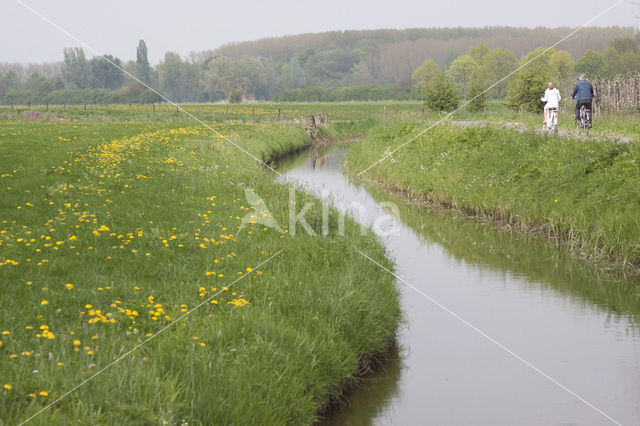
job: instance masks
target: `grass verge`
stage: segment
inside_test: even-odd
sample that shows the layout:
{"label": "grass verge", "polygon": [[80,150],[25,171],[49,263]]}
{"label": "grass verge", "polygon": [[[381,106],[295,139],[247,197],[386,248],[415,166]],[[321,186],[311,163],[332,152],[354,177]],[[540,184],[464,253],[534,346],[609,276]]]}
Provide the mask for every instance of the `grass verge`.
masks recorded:
{"label": "grass verge", "polygon": [[[390,190],[407,193],[422,202],[460,211],[472,216],[481,217],[520,231],[544,236],[593,261],[612,262],[621,268],[638,272],[640,264],[640,220],[637,213],[640,208],[640,153],[637,139],[627,144],[619,144],[613,141],[547,137],[497,126],[463,128],[446,123],[430,130],[361,176]],[[350,174],[357,174],[422,130],[424,126],[411,122],[402,122],[374,128],[363,143],[356,144],[348,156],[347,167]]]}

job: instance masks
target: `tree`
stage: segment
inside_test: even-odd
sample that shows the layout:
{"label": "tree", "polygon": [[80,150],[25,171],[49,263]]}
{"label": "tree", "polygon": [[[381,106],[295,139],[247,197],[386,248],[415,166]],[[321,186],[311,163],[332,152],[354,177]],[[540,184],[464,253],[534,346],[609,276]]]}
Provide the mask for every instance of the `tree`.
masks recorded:
{"label": "tree", "polygon": [[424,92],[425,105],[430,109],[436,111],[449,111],[457,108],[459,101],[459,96],[453,82],[451,80],[448,76],[441,72],[429,83]]}
{"label": "tree", "polygon": [[469,94],[471,99],[468,104],[467,107],[469,111],[474,112],[484,111],[486,107],[487,101],[487,97],[486,92],[485,83],[484,79],[476,77],[471,80],[469,87]]}
{"label": "tree", "polygon": [[607,72],[607,77],[612,78],[618,75],[623,73],[623,66],[621,56],[617,50],[612,47],[608,47],[601,54],[606,66]]}
{"label": "tree", "polygon": [[36,90],[43,82],[47,80],[48,79],[44,76],[36,72],[31,75],[27,81],[24,87],[28,90]]}
{"label": "tree", "polygon": [[639,47],[635,40],[631,36],[625,35],[627,36],[622,36],[617,38],[612,41],[611,45],[620,55],[624,54],[628,52],[638,53]]}
{"label": "tree", "polygon": [[62,71],[63,77],[67,82],[73,84],[79,88],[85,88],[89,87],[90,79],[90,72],[88,63],[84,52],[82,48],[79,47],[75,48],[64,48],[64,59]]}
{"label": "tree", "polygon": [[522,110],[532,112],[538,112],[542,111],[542,104],[540,101],[548,82],[553,79],[553,71],[549,65],[550,53],[542,54],[545,48],[539,48],[528,54],[522,59],[521,64],[528,64],[518,71],[509,85],[508,91],[505,102],[507,106],[515,110]]}
{"label": "tree", "polygon": [[607,74],[606,64],[604,60],[600,54],[593,50],[587,50],[582,57],[575,62],[574,69],[576,73],[584,73],[590,77],[598,77],[603,76]]}
{"label": "tree", "polygon": [[437,64],[433,59],[428,59],[423,62],[412,74],[412,79],[416,81],[421,93],[422,93],[435,77],[439,76],[442,72],[440,68]]}
{"label": "tree", "polygon": [[640,53],[636,53],[629,51],[621,56],[621,63],[622,65],[621,70],[623,74],[630,73],[637,73],[640,68]]}
{"label": "tree", "polygon": [[150,78],[151,68],[149,64],[148,57],[148,50],[145,42],[141,39],[139,42],[136,53],[136,62],[138,70],[137,77],[143,82],[149,84],[150,82]]}
{"label": "tree", "polygon": [[184,101],[184,86],[185,71],[183,62],[178,54],[171,52],[165,53],[164,61],[160,62],[157,67],[159,83],[159,87],[168,98],[178,101]]}
{"label": "tree", "polygon": [[549,65],[553,72],[555,82],[556,86],[560,81],[564,81],[570,78],[573,70],[574,65],[573,60],[569,52],[563,50],[559,50],[552,53],[549,57]]}
{"label": "tree", "polygon": [[[491,76],[492,83],[496,83],[503,79],[513,71],[517,66],[517,60],[514,54],[509,50],[502,48],[497,48],[489,51],[484,59],[484,67],[487,75]],[[507,80],[496,84],[497,96],[498,100],[502,98],[502,94],[507,85]]]}
{"label": "tree", "polygon": [[488,47],[484,44],[481,44],[476,46],[469,48],[467,54],[479,64],[482,64],[486,56],[490,51]]}
{"label": "tree", "polygon": [[91,74],[91,87],[96,88],[116,89],[122,86],[124,79],[124,75],[121,69],[122,65],[121,60],[111,55],[103,55],[105,56],[92,58],[89,62],[89,66]]}
{"label": "tree", "polygon": [[41,98],[42,98],[48,94],[56,89],[55,84],[51,79],[44,79],[46,80],[42,81],[36,90],[36,94]]}
{"label": "tree", "polygon": [[203,77],[203,84],[212,99],[222,99],[226,98],[231,101],[236,101],[243,100],[246,95],[253,95],[254,97],[264,99],[267,95],[265,81],[265,70],[263,64],[257,58],[244,57],[234,60],[225,56],[221,56],[212,59],[209,63]]}
{"label": "tree", "polygon": [[467,84],[478,70],[479,65],[469,54],[460,56],[452,61],[449,68],[449,72],[457,81],[463,85],[463,97],[465,101],[467,98]]}
{"label": "tree", "polygon": [[0,75],[0,98],[2,98],[6,95],[11,91],[17,90],[19,85],[19,80],[15,72],[11,70],[8,70],[1,74]]}

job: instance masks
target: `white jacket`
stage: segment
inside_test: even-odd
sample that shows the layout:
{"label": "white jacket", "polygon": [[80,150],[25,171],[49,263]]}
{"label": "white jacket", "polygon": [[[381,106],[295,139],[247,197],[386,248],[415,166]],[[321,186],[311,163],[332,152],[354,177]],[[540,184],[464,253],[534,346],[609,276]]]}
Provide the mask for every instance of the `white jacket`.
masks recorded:
{"label": "white jacket", "polygon": [[559,103],[562,98],[558,89],[554,88],[555,89],[546,89],[544,96],[540,101],[546,102],[545,109],[554,108],[559,108]]}

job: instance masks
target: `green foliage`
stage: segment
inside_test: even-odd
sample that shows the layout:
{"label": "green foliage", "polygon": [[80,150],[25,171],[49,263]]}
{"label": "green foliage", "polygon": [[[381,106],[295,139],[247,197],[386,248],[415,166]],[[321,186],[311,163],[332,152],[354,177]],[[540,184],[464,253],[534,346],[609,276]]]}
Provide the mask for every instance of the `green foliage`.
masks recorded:
{"label": "green foliage", "polygon": [[611,45],[618,53],[623,54],[628,52],[637,53],[640,51],[640,47],[636,41],[629,35],[618,37],[612,41]]}
{"label": "green foliage", "polygon": [[573,60],[569,52],[563,50],[559,50],[552,53],[549,57],[549,66],[551,67],[554,78],[553,77],[552,81],[555,85],[559,85],[560,82],[568,80],[572,76],[574,64]]}
{"label": "green foliage", "polygon": [[[224,100],[244,91],[246,100],[262,100],[281,99],[327,100],[333,98],[345,99],[344,95],[333,93],[337,88],[383,86],[382,94],[376,91],[366,98],[355,89],[349,89],[353,99],[420,99],[426,83],[438,68],[447,66],[459,85],[463,98],[468,98],[469,84],[475,78],[483,79],[487,86],[501,80],[517,67],[517,59],[535,47],[550,45],[565,34],[563,29],[495,28],[456,28],[333,32],[265,39],[252,42],[230,44],[211,51],[195,53],[187,60],[169,51],[155,69],[149,65],[147,44],[141,39],[136,47],[136,59],[123,65],[126,70],[180,102],[196,101],[201,102]],[[28,77],[35,72],[52,79],[55,89],[69,88],[90,89],[102,88],[116,91],[133,83],[125,80],[120,72],[99,58],[88,59],[81,48],[65,49],[62,72],[53,64],[22,66],[18,64],[0,64],[0,74],[13,69],[18,75],[19,85],[10,89],[0,84],[0,103],[10,103],[11,99],[28,99],[36,103],[45,103],[47,94],[51,92],[51,84],[26,88]],[[592,28],[578,39],[568,39],[562,44],[566,51],[550,52],[549,66],[554,70],[552,81],[572,78],[571,57],[579,58],[588,46],[600,52],[610,45],[620,56],[620,61],[610,52],[603,70],[599,65],[587,64],[588,74],[612,77],[639,70],[640,54],[631,28],[612,27],[608,28]],[[488,96],[500,99],[504,97],[508,82],[504,80],[491,89]],[[427,67],[416,74],[416,58],[427,58]],[[491,50],[486,47],[497,43],[503,47]],[[410,89],[412,75],[418,83]],[[115,63],[121,63],[118,58],[108,56]],[[588,56],[580,64],[582,69],[588,60]],[[394,92],[387,89],[393,86],[398,87]],[[10,91],[12,98],[5,97]]]}
{"label": "green foliage", "polygon": [[505,103],[510,109],[531,112],[538,112],[542,111],[543,106],[540,101],[541,96],[543,95],[549,81],[553,81],[554,71],[549,63],[554,51],[547,51],[543,48],[539,48],[525,56],[521,61],[522,65],[527,64],[516,73],[509,85]]}
{"label": "green foliage", "polygon": [[124,81],[124,74],[118,67],[122,68],[122,64],[119,58],[114,57],[111,55],[105,55],[102,57],[98,57],[92,58],[89,62],[91,77],[90,87],[94,88],[117,89],[121,87]]}
{"label": "green foliage", "polygon": [[436,62],[432,59],[427,59],[413,72],[412,77],[413,80],[416,81],[417,86],[421,93],[422,93],[431,82],[435,78],[442,73],[441,69]]}
{"label": "green foliage", "polygon": [[450,65],[449,68],[449,73],[454,77],[456,81],[462,84],[463,88],[463,98],[467,100],[467,85],[476,74],[480,72],[480,65],[473,57],[468,54],[457,57]]}
{"label": "green foliage", "polygon": [[136,52],[137,77],[144,83],[150,84],[151,79],[151,68],[148,59],[148,50],[145,41],[140,39]]}
{"label": "green foliage", "polygon": [[517,59],[513,53],[503,48],[497,48],[489,51],[484,58],[484,64],[483,64],[486,74],[492,78],[492,83],[496,83],[496,96],[498,99],[502,99],[504,90],[507,86],[506,78],[517,66]]}
{"label": "green foliage", "polygon": [[[375,172],[362,175],[386,185],[410,190],[414,194],[434,198],[508,223],[513,227],[522,226],[524,230],[544,228],[544,234],[553,238],[554,242],[564,243],[587,258],[614,261],[621,267],[640,264],[640,223],[637,216],[640,206],[638,164],[640,160],[640,139],[625,145],[611,140],[544,137],[532,132],[523,132],[498,126],[488,126],[464,128],[442,124],[432,129],[393,155],[394,162],[382,162],[376,166]],[[347,170],[362,170],[406,140],[406,134],[416,133],[423,125],[404,121],[371,131],[365,140],[354,146],[348,155]],[[627,117],[628,124],[634,122]]]}
{"label": "green foliage", "polygon": [[459,96],[453,82],[447,76],[442,73],[438,74],[425,89],[424,94],[425,105],[431,110],[436,111],[450,111],[456,109],[459,103]]}
{"label": "green foliage", "polygon": [[64,48],[64,59],[62,71],[62,75],[65,80],[79,88],[88,88],[90,84],[89,66],[84,52],[82,48],[76,47],[78,48]]}
{"label": "green foliage", "polygon": [[487,95],[485,91],[486,88],[482,79],[477,78],[471,81],[469,89],[469,94],[470,100],[466,108],[471,112],[475,112],[484,111],[487,105]]}
{"label": "green foliage", "polygon": [[607,67],[602,55],[592,50],[587,50],[583,56],[575,62],[574,69],[577,74],[584,73],[590,78],[605,76],[607,73]]}

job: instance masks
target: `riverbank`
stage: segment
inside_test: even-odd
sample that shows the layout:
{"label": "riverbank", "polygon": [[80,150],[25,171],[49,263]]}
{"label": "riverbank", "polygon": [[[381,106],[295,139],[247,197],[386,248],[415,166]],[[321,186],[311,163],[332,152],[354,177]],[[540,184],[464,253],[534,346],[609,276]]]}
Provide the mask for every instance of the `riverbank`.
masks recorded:
{"label": "riverbank", "polygon": [[[0,143],[5,154],[0,161],[1,174],[0,279],[8,288],[0,296],[0,418],[14,424],[34,416],[33,424],[92,423],[312,424],[326,400],[358,373],[362,360],[381,352],[395,333],[401,316],[398,294],[392,275],[371,269],[353,247],[365,250],[388,268],[393,267],[373,233],[361,237],[359,226],[347,219],[344,235],[309,236],[298,227],[295,237],[288,235],[289,187],[274,182],[275,175],[223,138],[228,138],[255,157],[267,161],[309,144],[303,127],[261,123],[213,125],[219,136],[191,123],[123,122],[3,122]],[[245,188],[252,189],[265,202],[284,234],[261,224],[241,224],[246,214],[254,212],[245,196]],[[304,217],[318,231],[324,218],[319,200],[298,191],[296,197],[299,210],[307,201],[315,205]],[[336,212],[330,211],[329,220],[334,224]],[[87,379],[87,383],[65,395]]]}
{"label": "riverbank", "polygon": [[[607,140],[581,140],[574,138],[554,138],[497,126],[468,127],[464,128],[449,123],[435,127],[363,174],[359,178],[376,184],[389,191],[403,193],[414,202],[451,210],[492,222],[507,229],[541,236],[592,262],[613,264],[618,268],[636,273],[640,271],[640,221],[637,214],[640,208],[640,153],[637,139],[625,144]],[[355,145],[348,155],[347,172],[354,176],[423,130],[419,123],[403,122],[374,128],[361,143]]]}

